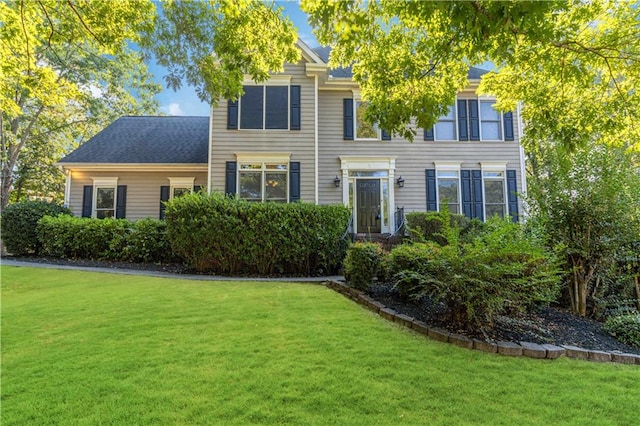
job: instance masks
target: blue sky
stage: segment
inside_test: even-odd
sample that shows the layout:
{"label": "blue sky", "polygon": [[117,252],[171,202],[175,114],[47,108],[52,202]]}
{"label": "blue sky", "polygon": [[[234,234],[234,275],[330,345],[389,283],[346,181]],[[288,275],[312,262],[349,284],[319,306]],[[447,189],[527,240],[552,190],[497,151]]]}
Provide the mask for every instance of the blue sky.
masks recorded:
{"label": "blue sky", "polygon": [[[185,85],[182,89],[176,92],[167,88],[162,77],[167,73],[165,69],[153,62],[148,64],[150,70],[158,83],[162,84],[164,91],[155,97],[159,101],[161,111],[166,114],[171,115],[204,116],[209,115],[209,106],[205,103],[201,102],[196,95],[193,87]],[[300,10],[297,1],[277,1],[276,3],[284,8],[284,14],[289,17],[297,28],[299,37],[313,48],[318,45],[307,22],[306,14]]]}

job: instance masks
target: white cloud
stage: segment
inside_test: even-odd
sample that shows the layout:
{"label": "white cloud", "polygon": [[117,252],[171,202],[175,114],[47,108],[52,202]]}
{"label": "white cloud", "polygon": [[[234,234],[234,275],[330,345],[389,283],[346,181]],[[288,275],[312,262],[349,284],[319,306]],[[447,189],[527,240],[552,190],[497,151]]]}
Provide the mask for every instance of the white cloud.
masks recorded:
{"label": "white cloud", "polygon": [[181,108],[179,103],[171,103],[167,106],[164,106],[162,109],[168,114],[174,116],[181,116],[185,115],[184,111]]}

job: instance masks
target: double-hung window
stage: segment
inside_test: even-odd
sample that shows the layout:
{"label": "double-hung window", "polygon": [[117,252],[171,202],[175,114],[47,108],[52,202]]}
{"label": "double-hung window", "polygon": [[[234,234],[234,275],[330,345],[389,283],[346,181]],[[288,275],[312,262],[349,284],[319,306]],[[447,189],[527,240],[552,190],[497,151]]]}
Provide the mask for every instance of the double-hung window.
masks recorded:
{"label": "double-hung window", "polygon": [[448,209],[451,213],[460,214],[460,163],[456,162],[436,162],[436,186],[438,205],[438,210]]}
{"label": "double-hung window", "polygon": [[287,202],[288,198],[288,177],[289,167],[288,163],[282,162],[258,161],[244,162],[240,161],[238,174],[239,178],[239,197],[251,201],[264,201]]}
{"label": "double-hung window", "polygon": [[438,121],[434,127],[434,136],[435,140],[440,141],[453,141],[457,140],[456,127],[456,113],[455,106],[451,106],[448,113],[440,117]]}
{"label": "double-hung window", "polygon": [[502,140],[502,121],[500,112],[494,109],[495,101],[488,101],[480,100],[480,122],[481,140],[486,141],[495,141]]}
{"label": "double-hung window", "polygon": [[93,202],[94,210],[92,216],[96,218],[114,218],[116,209],[117,185],[117,178],[103,178],[101,179],[94,179],[94,198]]}
{"label": "double-hung window", "polygon": [[365,119],[365,113],[368,103],[364,101],[356,100],[354,101],[355,115],[355,135],[357,140],[376,140],[380,139],[380,134],[379,129],[377,125],[368,123]]}
{"label": "double-hung window", "polygon": [[503,219],[507,213],[506,202],[506,191],[505,176],[506,170],[499,168],[487,168],[483,166],[482,174],[483,180],[484,205],[485,211],[484,217],[488,219],[496,214]]}

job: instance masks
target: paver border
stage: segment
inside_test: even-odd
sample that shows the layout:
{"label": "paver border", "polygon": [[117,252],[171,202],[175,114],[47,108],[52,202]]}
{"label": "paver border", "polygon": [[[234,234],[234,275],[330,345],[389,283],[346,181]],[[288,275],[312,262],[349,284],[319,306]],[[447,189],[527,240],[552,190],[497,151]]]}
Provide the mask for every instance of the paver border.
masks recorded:
{"label": "paver border", "polygon": [[603,351],[584,349],[579,347],[567,345],[558,346],[550,344],[539,344],[528,342],[492,342],[472,339],[462,335],[451,333],[441,328],[433,327],[419,320],[397,312],[372,298],[361,291],[349,286],[345,282],[334,280],[326,280],[325,285],[329,288],[351,299],[387,320],[413,330],[417,333],[427,336],[433,340],[456,345],[460,347],[491,353],[495,353],[505,356],[520,356],[535,359],[543,359],[552,360],[563,357],[586,360],[596,362],[609,362],[633,365],[640,365],[640,355],[624,353],[617,351]]}

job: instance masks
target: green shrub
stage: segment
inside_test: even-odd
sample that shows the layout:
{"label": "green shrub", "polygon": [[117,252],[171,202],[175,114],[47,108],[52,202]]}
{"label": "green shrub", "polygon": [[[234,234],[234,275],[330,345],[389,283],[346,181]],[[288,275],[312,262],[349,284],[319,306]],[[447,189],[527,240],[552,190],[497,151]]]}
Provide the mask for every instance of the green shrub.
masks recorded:
{"label": "green shrub", "polygon": [[184,258],[189,266],[200,271],[212,270],[218,272],[270,275],[276,273],[292,275],[327,273],[337,271],[345,254],[346,241],[342,238],[351,212],[344,206],[320,206],[304,203],[281,204],[277,203],[255,203],[226,197],[222,194],[191,194],[168,202],[166,210],[167,234],[174,252]]}
{"label": "green shrub", "polygon": [[366,290],[377,276],[381,266],[382,248],[377,243],[363,242],[356,242],[349,247],[344,261],[344,267],[345,277],[348,283],[355,288],[362,290]]}
{"label": "green shrub", "polygon": [[437,244],[433,242],[428,242],[424,243],[418,243],[401,245],[394,248],[389,255],[389,275],[392,279],[402,298],[406,298],[417,294],[426,283],[424,274],[429,270],[430,262],[441,256],[442,248]]}
{"label": "green shrub", "polygon": [[452,214],[448,211],[437,212],[433,211],[427,212],[411,212],[406,214],[406,222],[411,236],[414,241],[432,241],[442,245],[447,244],[447,233],[449,228],[456,227],[460,230],[460,237],[464,240],[470,240],[475,235],[481,232],[483,227],[483,222],[476,219],[470,219],[463,215],[457,214]]}
{"label": "green shrub", "polygon": [[122,255],[122,245],[114,244],[114,240],[123,241],[128,230],[131,226],[131,222],[123,219],[103,219],[81,218],[69,216],[61,216],[55,217],[45,216],[38,222],[37,231],[42,247],[42,255],[63,258],[103,260],[101,259],[120,260]]}
{"label": "green shrub", "polygon": [[604,325],[605,330],[608,332],[618,340],[624,343],[640,348],[640,313],[633,313],[617,316],[613,316],[608,318]]}
{"label": "green shrub", "polygon": [[36,228],[39,220],[45,216],[72,215],[70,210],[57,204],[40,201],[27,201],[8,205],[1,217],[2,239],[8,251],[14,255],[39,254],[41,246],[40,245]]}
{"label": "green shrub", "polygon": [[403,249],[396,253],[397,267],[394,279],[397,286],[418,297],[426,295],[447,305],[453,326],[469,329],[487,329],[492,327],[496,315],[521,312],[537,304],[553,301],[557,294],[559,280],[556,257],[546,252],[541,245],[526,235],[518,224],[496,218],[487,221],[482,232],[477,234],[468,242],[460,240],[460,229],[454,226],[444,236],[448,243],[441,247],[426,245]]}
{"label": "green shrub", "polygon": [[[144,219],[133,223],[124,237],[122,242],[121,259],[126,261],[135,262],[160,263],[170,263],[177,260],[172,251],[167,235],[167,226],[165,220],[149,219]],[[114,251],[113,243],[110,251]]]}

